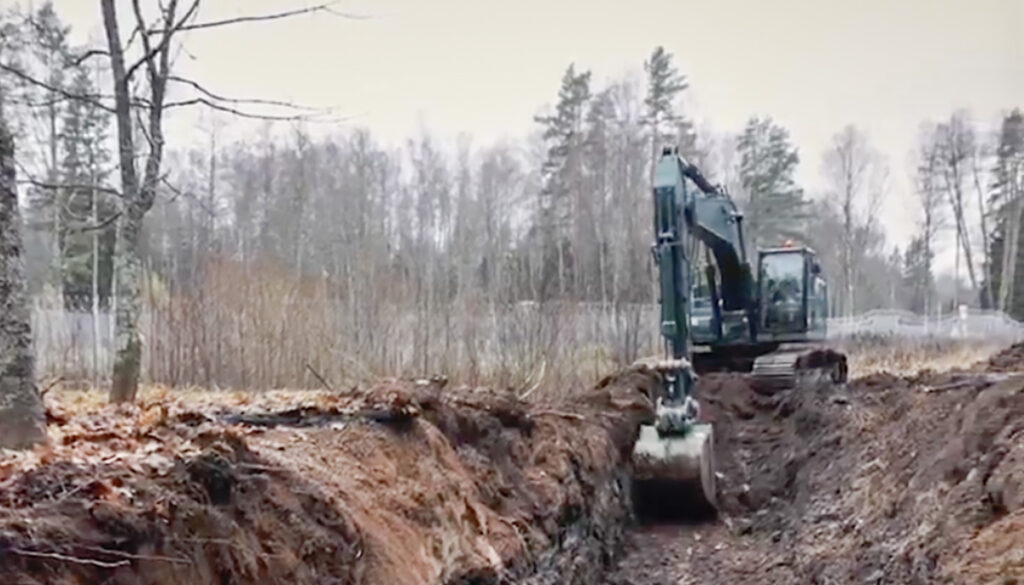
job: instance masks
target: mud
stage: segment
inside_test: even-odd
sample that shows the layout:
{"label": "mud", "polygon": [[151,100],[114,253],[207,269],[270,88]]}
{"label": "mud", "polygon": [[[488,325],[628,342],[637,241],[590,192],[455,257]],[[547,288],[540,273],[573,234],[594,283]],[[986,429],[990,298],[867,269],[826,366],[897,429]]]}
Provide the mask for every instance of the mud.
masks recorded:
{"label": "mud", "polygon": [[926,372],[909,378],[876,373],[838,388],[821,385],[764,397],[751,390],[739,376],[705,375],[697,390],[716,424],[722,510],[716,521],[695,525],[640,526],[631,531],[622,561],[605,579],[610,584],[704,583],[1024,583],[1024,377],[1006,373],[1024,370],[1024,346],[1015,346],[983,363],[947,373]]}
{"label": "mud", "polygon": [[30,454],[3,452],[0,467],[0,583],[411,583],[593,583],[610,565],[621,542],[629,513],[627,462],[638,421],[650,415],[649,395],[658,376],[642,369],[604,380],[596,389],[547,404],[529,405],[508,394],[481,389],[449,389],[433,383],[390,382],[365,392],[321,396],[311,403],[283,403],[196,409],[194,403],[170,401],[141,407],[104,408],[94,412],[70,414],[51,404],[51,447]]}

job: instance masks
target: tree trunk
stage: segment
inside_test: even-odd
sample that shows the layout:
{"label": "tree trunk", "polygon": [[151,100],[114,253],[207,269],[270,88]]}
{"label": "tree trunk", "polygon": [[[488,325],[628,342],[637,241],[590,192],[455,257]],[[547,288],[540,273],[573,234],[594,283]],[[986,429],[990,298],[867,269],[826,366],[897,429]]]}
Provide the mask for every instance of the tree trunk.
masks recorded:
{"label": "tree trunk", "polygon": [[[143,179],[140,185],[136,170],[131,97],[114,0],[100,0],[112,71],[118,142],[118,163],[122,182],[123,213],[118,224],[119,236],[115,250],[115,269],[123,294],[116,313],[116,352],[110,398],[113,403],[134,400],[138,386],[141,360],[141,341],[138,330],[138,320],[140,316],[142,268],[139,246],[144,215],[152,207],[158,186],[164,145],[162,119],[165,91],[170,69],[169,45],[175,19],[176,0],[170,0],[164,12],[164,24],[167,28],[158,48],[154,50],[147,35],[141,35],[150,90],[147,139],[150,148],[145,160]],[[142,27],[142,17],[136,3],[138,25]]]}
{"label": "tree trunk", "polygon": [[[58,313],[63,315],[65,308],[65,276],[64,271],[66,239],[66,228],[63,217],[64,209],[64,190],[56,187],[51,187],[52,195],[51,207],[52,211],[54,247],[52,262],[55,296],[55,309]],[[59,137],[57,127],[57,109],[55,100],[51,100],[47,110],[49,129],[48,141],[49,145],[49,168],[47,173],[50,184],[55,186],[59,181],[58,158],[58,147]],[[65,341],[65,336],[61,335],[62,345]],[[51,79],[52,83],[57,84],[57,80]]]}
{"label": "tree trunk", "polygon": [[142,263],[138,253],[138,248],[142,224],[142,214],[130,206],[118,221],[119,230],[115,260],[120,290],[119,301],[115,315],[115,325],[116,335],[115,342],[116,354],[114,359],[112,385],[110,396],[111,402],[126,402],[135,400],[137,391],[141,360],[141,341],[138,329],[138,322],[141,306]]}
{"label": "tree trunk", "polygon": [[34,383],[35,364],[32,346],[30,317],[23,265],[20,220],[15,179],[13,138],[0,118],[0,448],[27,448],[46,441],[45,417],[41,397]]}
{"label": "tree trunk", "polygon": [[1009,265],[1015,257],[1015,247],[1012,240],[1014,236],[1016,219],[1018,207],[1017,202],[1011,200],[1006,205],[1003,223],[1003,243],[999,260],[1000,268],[998,272],[1000,280],[998,291],[994,291],[993,308],[1005,312],[1010,288],[1008,280],[1012,282],[1012,276]]}
{"label": "tree trunk", "polygon": [[994,295],[992,286],[993,260],[990,255],[989,234],[986,217],[986,209],[984,199],[984,194],[978,172],[978,163],[976,155],[972,160],[972,175],[977,196],[983,255],[983,287],[980,302],[982,310],[992,308]]}
{"label": "tree trunk", "polygon": [[[92,334],[93,338],[92,351],[93,385],[97,388],[99,379],[99,362],[98,358],[100,338],[99,334],[99,244],[100,230],[94,230],[92,237],[92,257],[91,300]],[[91,195],[91,205],[90,214],[93,225],[98,225],[98,220],[97,200],[98,194],[94,186]],[[93,185],[97,184],[94,172],[92,176]],[[91,168],[95,170],[94,162]]]}

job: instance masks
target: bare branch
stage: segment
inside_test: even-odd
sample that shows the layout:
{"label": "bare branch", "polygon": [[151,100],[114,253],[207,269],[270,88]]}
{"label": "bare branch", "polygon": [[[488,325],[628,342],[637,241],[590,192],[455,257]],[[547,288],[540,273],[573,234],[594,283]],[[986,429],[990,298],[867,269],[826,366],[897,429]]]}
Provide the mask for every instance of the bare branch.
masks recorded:
{"label": "bare branch", "polygon": [[79,190],[83,190],[94,189],[100,192],[115,195],[120,197],[121,193],[115,189],[99,185],[94,185],[75,183],[52,183],[35,180],[36,179],[21,179],[17,180],[17,184],[26,184],[46,189]]}
{"label": "bare branch", "polygon": [[78,94],[70,92],[62,88],[54,86],[44,81],[39,80],[15,67],[0,62],[0,70],[9,73],[30,84],[39,87],[56,94],[60,95],[66,99],[88,102],[110,113],[114,113],[114,109],[98,101],[104,97],[100,94]]}
{"label": "bare branch", "polygon": [[80,233],[85,233],[93,231],[99,231],[104,229],[113,223],[123,214],[120,210],[102,221],[98,223],[78,226],[68,229],[68,232],[73,234]]}
{"label": "bare branch", "polygon": [[22,556],[49,559],[83,565],[89,565],[102,568],[117,568],[130,565],[130,560],[123,560],[112,562],[102,561],[93,559],[74,557],[62,554],[23,550],[16,548],[9,548],[7,552]]}
{"label": "bare branch", "polygon": [[[142,58],[129,68],[127,75],[131,79],[135,68],[145,64],[149,75],[149,81],[151,85],[155,82],[156,68],[153,62],[153,57],[164,49],[165,45],[175,30],[171,29],[168,33],[164,35],[160,42],[155,48],[151,46],[148,33],[141,35],[143,46],[144,54]],[[142,28],[146,27],[145,19],[142,13],[139,0],[132,0],[132,6],[136,17],[137,27]]]}
{"label": "bare branch", "polygon": [[70,67],[78,67],[88,59],[95,56],[109,56],[109,52],[101,49],[90,49],[81,55],[69,61]]}
{"label": "bare branch", "polygon": [[77,545],[81,549],[122,557],[127,559],[142,560],[149,560],[160,561],[179,564],[192,564],[191,560],[180,557],[173,557],[158,555],[142,555],[129,553],[122,551],[84,545]]}
{"label": "bare branch", "polygon": [[127,51],[132,45],[139,34],[142,30],[142,27],[140,25],[136,24],[128,38],[124,45],[123,51]]}
{"label": "bare branch", "polygon": [[[174,33],[181,30],[186,30],[182,27],[190,20],[199,6],[200,0],[193,0],[192,4],[181,19],[175,24],[168,29],[149,31],[141,35],[144,49],[144,53],[142,57],[128,68],[126,75],[126,79],[131,79],[136,70],[144,64],[150,64],[152,60],[169,42]],[[148,35],[157,33],[165,33],[160,43],[156,47],[152,47],[148,39]],[[133,4],[135,9],[138,23],[136,31],[142,29],[145,24],[136,0]]]}
{"label": "bare branch", "polygon": [[168,77],[168,80],[191,86],[192,87],[212,100],[229,103],[238,104],[268,105],[316,112],[317,108],[302,106],[288,102],[275,100],[248,98],[232,98],[214,93],[195,81],[177,76],[172,75]]}
{"label": "bare branch", "polygon": [[64,380],[64,376],[58,376],[39,391],[42,398],[44,396],[55,387]]}
{"label": "bare branch", "polygon": [[531,413],[531,416],[535,417],[540,416],[553,416],[561,418],[565,418],[582,421],[586,418],[579,414],[575,413],[553,410],[542,410]]}
{"label": "bare branch", "polygon": [[197,105],[205,105],[212,109],[232,114],[243,118],[273,121],[310,121],[310,114],[303,113],[291,115],[283,115],[261,114],[246,112],[224,105],[216,103],[215,101],[202,97],[197,97],[192,99],[176,102],[170,102],[164,105],[165,109]]}
{"label": "bare branch", "polygon": [[314,369],[311,365],[307,363],[306,367],[313,375],[323,386],[328,391],[334,392],[333,387],[327,382],[323,376]]}
{"label": "bare branch", "polygon": [[[185,31],[206,29],[250,22],[259,22],[276,20],[296,16],[321,12],[348,19],[365,19],[365,16],[346,13],[335,10],[331,7],[338,4],[339,0],[332,1],[299,9],[264,15],[243,16],[214,21],[199,23],[178,27],[177,30]],[[151,31],[151,34],[165,32],[161,30]]]}
{"label": "bare branch", "polygon": [[46,189],[72,189],[87,190],[94,189],[99,192],[111,194],[120,197],[121,193],[115,189],[106,186],[78,183],[56,183],[40,181],[31,178],[33,173],[20,162],[16,160],[15,163],[19,169],[19,175],[30,178],[24,179],[18,179],[15,184],[27,184]]}
{"label": "bare branch", "polygon": [[198,205],[212,217],[216,217],[216,210],[212,209],[204,202],[189,191],[185,191],[176,186],[168,180],[166,176],[162,176],[159,180],[174,193],[174,197],[168,201],[173,201],[182,196],[190,199]]}

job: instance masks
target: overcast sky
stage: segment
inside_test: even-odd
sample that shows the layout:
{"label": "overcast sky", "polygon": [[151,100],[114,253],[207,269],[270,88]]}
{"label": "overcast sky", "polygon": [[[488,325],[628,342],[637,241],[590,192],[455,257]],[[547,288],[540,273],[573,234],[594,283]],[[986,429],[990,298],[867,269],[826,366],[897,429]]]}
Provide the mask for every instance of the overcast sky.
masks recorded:
{"label": "overcast sky", "polygon": [[[812,193],[821,186],[821,154],[832,134],[850,121],[863,127],[892,165],[891,193],[882,215],[893,242],[903,245],[914,228],[916,212],[908,181],[909,158],[921,121],[946,117],[956,108],[968,108],[983,127],[994,130],[1002,111],[1024,103],[1024,0],[671,0],[546,0],[354,0],[338,5],[341,10],[370,17],[357,21],[324,15],[192,33],[186,42],[190,53],[180,61],[188,73],[218,92],[335,106],[338,113],[389,141],[399,141],[423,128],[448,136],[467,131],[481,144],[503,136],[518,137],[533,129],[532,115],[555,98],[562,72],[571,61],[592,71],[596,85],[638,71],[645,57],[659,43],[672,53],[691,83],[688,114],[716,131],[737,131],[751,114],[769,114],[788,128],[802,155],[800,180]],[[304,5],[297,0],[204,0],[203,18],[274,11]],[[98,1],[56,0],[58,12],[77,29],[79,38],[100,37]],[[170,141],[189,139],[180,133]]]}

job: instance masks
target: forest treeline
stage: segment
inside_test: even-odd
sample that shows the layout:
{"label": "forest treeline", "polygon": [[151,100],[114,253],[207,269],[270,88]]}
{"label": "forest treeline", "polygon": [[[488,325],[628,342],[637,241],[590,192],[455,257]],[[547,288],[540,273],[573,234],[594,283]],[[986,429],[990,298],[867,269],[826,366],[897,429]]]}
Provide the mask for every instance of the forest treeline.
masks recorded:
{"label": "forest treeline", "polygon": [[[1006,110],[998,133],[986,133],[961,109],[942,120],[922,121],[913,180],[919,230],[904,251],[889,244],[878,216],[892,168],[857,125],[837,129],[826,153],[800,153],[784,126],[767,116],[751,117],[737,135],[702,133],[682,108],[690,83],[660,46],[641,62],[643,74],[598,86],[582,64],[570,64],[552,91],[553,104],[532,120],[532,137],[483,145],[464,139],[452,145],[423,132],[397,147],[382,145],[369,129],[312,130],[304,121],[266,121],[245,140],[224,140],[215,123],[196,130],[203,137],[185,149],[170,135],[152,209],[145,216],[140,244],[149,298],[216,300],[209,295],[238,293],[216,281],[227,273],[270,287],[315,288],[353,316],[354,336],[369,335],[398,310],[416,320],[453,318],[472,306],[500,307],[525,301],[619,305],[652,302],[650,181],[653,160],[663,145],[674,145],[731,193],[746,215],[748,249],[794,240],[815,248],[830,280],[831,311],[840,316],[888,306],[935,314],[953,301],[937,295],[934,259],[953,238],[959,269],[971,292],[958,300],[1024,317],[1024,270],[1019,253],[1024,176],[1024,117],[1019,109]],[[15,133],[20,184],[26,205],[26,233],[31,291],[51,290],[66,302],[101,310],[116,305],[115,246],[124,210],[120,189],[114,112],[108,104],[109,63],[69,43],[69,30],[48,2],[31,11],[13,9],[2,15],[0,79],[3,113]],[[795,178],[800,164],[820,167],[828,183],[822,192],[808,193]],[[409,334],[425,344],[431,331],[413,326]],[[135,144],[153,141],[140,124]],[[221,123],[234,123],[233,114],[220,111]]]}

